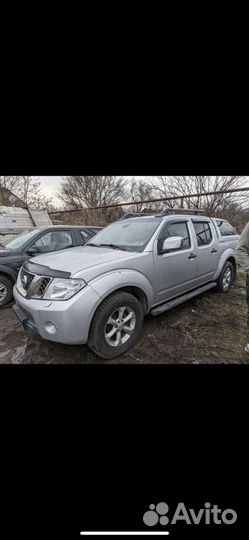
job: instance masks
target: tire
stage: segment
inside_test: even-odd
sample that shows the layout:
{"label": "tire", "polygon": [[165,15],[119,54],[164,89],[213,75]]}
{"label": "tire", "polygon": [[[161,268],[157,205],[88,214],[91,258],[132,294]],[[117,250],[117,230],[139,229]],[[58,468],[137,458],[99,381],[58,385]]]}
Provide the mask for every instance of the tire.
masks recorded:
{"label": "tire", "polygon": [[144,313],[141,303],[132,295],[122,291],[114,293],[105,300],[98,308],[93,318],[89,335],[88,345],[96,354],[105,359],[110,359],[118,357],[126,352],[135,345],[141,333],[143,325]]}
{"label": "tire", "polygon": [[234,274],[235,276],[233,264],[231,262],[227,262],[224,266],[217,282],[217,291],[223,293],[227,293],[233,283],[234,279]]}
{"label": "tire", "polygon": [[8,303],[13,299],[13,282],[9,278],[4,275],[0,274],[0,308],[4,306]]}

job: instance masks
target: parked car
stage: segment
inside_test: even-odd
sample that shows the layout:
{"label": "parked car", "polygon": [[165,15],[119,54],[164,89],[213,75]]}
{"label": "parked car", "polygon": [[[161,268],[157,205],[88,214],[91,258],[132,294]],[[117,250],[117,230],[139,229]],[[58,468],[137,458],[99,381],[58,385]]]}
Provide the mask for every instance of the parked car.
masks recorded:
{"label": "parked car", "polygon": [[0,244],[0,308],[11,301],[13,297],[13,286],[17,278],[18,272],[23,263],[31,257],[37,254],[51,252],[83,245],[97,233],[101,230],[101,227],[81,226],[53,226],[52,224],[49,226],[44,226],[25,231],[3,244]]}
{"label": "parked car", "polygon": [[168,210],[159,215],[134,217],[117,221],[100,232],[82,248],[75,248],[66,253],[42,255],[24,264],[19,274],[17,283],[14,289],[15,304],[14,309],[26,329],[31,329],[45,339],[66,344],[88,344],[93,351],[103,358],[113,358],[123,354],[137,342],[142,330],[144,315],[159,315],[177,305],[215,287],[226,294],[236,277],[235,251],[239,238],[232,226],[227,221],[208,218],[199,212],[188,212],[176,213]]}

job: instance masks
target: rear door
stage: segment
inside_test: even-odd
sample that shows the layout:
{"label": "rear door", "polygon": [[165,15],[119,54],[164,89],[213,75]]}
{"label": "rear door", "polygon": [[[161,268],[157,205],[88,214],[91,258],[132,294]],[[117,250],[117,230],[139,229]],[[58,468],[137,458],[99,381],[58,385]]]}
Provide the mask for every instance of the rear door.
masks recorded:
{"label": "rear door", "polygon": [[219,252],[217,235],[213,223],[209,220],[196,219],[192,219],[192,223],[194,239],[196,246],[195,248],[197,256],[197,281],[198,285],[211,281],[216,271],[218,264]]}

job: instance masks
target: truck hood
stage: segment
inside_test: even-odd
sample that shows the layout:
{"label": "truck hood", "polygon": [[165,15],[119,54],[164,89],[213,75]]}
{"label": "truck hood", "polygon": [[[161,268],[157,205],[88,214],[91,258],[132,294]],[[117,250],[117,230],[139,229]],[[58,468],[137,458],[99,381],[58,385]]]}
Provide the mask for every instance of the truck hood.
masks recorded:
{"label": "truck hood", "polygon": [[125,260],[133,257],[138,254],[133,252],[129,252],[108,248],[99,248],[83,246],[41,255],[34,257],[29,260],[33,263],[43,265],[51,269],[69,272],[73,275],[95,266],[105,265],[104,264],[123,259]]}

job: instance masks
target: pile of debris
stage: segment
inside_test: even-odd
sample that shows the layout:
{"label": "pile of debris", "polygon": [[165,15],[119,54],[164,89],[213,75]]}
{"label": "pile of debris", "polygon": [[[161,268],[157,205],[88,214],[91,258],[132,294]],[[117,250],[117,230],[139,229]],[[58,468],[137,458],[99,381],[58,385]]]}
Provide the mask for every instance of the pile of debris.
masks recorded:
{"label": "pile of debris", "polygon": [[15,235],[38,226],[48,225],[53,224],[46,210],[39,210],[26,208],[16,207],[0,206],[0,241],[3,236],[10,235]]}

